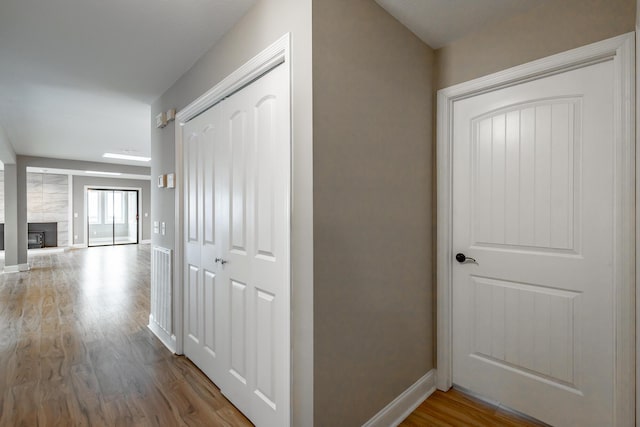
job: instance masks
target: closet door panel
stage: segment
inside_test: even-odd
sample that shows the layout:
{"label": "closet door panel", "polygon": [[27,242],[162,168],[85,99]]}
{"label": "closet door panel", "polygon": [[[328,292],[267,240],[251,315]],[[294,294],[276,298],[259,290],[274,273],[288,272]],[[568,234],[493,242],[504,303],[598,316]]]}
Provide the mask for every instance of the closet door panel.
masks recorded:
{"label": "closet door panel", "polygon": [[[227,323],[226,314],[228,304],[224,288],[225,278],[218,259],[222,256],[224,235],[219,231],[226,226],[220,224],[224,215],[219,206],[221,183],[221,167],[224,163],[223,147],[220,142],[220,110],[214,107],[191,121],[184,126],[185,200],[185,278],[187,297],[185,303],[185,314],[188,321],[189,332],[185,341],[185,354],[221,388],[224,384],[224,375],[227,357],[225,342],[224,324]],[[197,283],[198,291],[193,290]]]}

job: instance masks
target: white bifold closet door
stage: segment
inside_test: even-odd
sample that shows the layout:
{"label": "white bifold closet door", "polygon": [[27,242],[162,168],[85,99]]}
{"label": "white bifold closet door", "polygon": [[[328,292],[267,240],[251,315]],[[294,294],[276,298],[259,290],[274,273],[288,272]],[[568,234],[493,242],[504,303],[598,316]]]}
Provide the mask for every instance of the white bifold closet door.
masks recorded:
{"label": "white bifold closet door", "polygon": [[184,162],[184,220],[185,353],[253,423],[259,426],[288,426],[290,407],[290,282],[289,274],[290,204],[290,103],[286,67],[281,65],[187,123],[183,128]]}

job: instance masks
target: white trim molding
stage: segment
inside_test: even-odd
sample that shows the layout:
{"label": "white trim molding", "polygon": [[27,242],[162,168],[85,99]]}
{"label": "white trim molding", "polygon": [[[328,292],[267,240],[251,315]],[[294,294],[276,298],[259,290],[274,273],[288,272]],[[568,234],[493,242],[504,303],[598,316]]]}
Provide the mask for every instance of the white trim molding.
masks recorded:
{"label": "white trim molding", "polygon": [[154,319],[153,314],[149,314],[149,322],[147,326],[154,334],[172,353],[176,354],[176,336],[169,334],[160,327]]}
{"label": "white trim molding", "polygon": [[[640,163],[640,150],[637,149],[640,143],[640,133],[637,128],[640,123],[640,97],[637,92],[640,87],[640,0],[637,0],[636,9],[636,72],[636,94],[636,168]],[[635,405],[636,421],[640,421],[640,368],[640,340],[637,335],[640,331],[640,316],[637,315],[640,313],[640,300],[639,296],[640,276],[640,268],[636,268],[636,341],[636,373],[635,382],[636,398]],[[636,267],[638,264],[638,257],[640,253],[640,174],[636,173],[636,248]]]}
{"label": "white trim molding", "polygon": [[436,370],[432,369],[397,397],[367,422],[362,427],[382,427],[397,426],[405,419],[423,402],[436,390]]}
{"label": "white trim molding", "polygon": [[[277,66],[289,60],[290,40],[290,34],[287,33],[264,50],[224,79],[222,81],[176,114],[176,120],[181,126],[190,120],[210,108],[217,103],[227,97],[236,92],[259,77]],[[176,132],[180,129],[176,126]]]}
{"label": "white trim molding", "polygon": [[614,121],[616,129],[615,139],[619,147],[615,166],[620,178],[616,190],[616,210],[619,226],[615,233],[615,329],[616,338],[615,383],[615,426],[634,425],[635,413],[636,326],[632,319],[636,319],[636,267],[638,260],[636,249],[636,231],[640,217],[636,217],[638,195],[635,174],[636,163],[635,138],[635,121],[634,32],[623,35],[562,53],[440,90],[437,96],[437,336],[437,388],[445,391],[451,388],[453,375],[452,358],[452,264],[453,260],[452,239],[452,188],[453,170],[452,163],[453,109],[456,102],[480,94],[597,63],[611,60],[614,64],[615,81],[614,90]]}
{"label": "white trim molding", "polygon": [[67,246],[59,246],[57,247],[53,247],[37,248],[29,249],[27,250],[28,256],[37,256],[68,252],[71,248]]}
{"label": "white trim molding", "polygon": [[3,272],[6,273],[14,273],[25,272],[30,270],[30,266],[27,262],[23,264],[19,264],[15,265],[5,266]]}
{"label": "white trim molding", "polygon": [[[182,124],[175,126],[175,171],[177,184],[175,187],[174,198],[175,196],[174,209],[175,219],[174,224],[174,228],[175,241],[174,246],[173,297],[173,331],[175,339],[175,354],[184,355],[183,310],[183,287],[182,276],[183,272],[184,236],[183,232],[184,222],[184,216],[183,209],[184,199],[183,180],[184,176],[183,165],[183,155]],[[176,120],[179,122],[180,111],[176,116]]]}

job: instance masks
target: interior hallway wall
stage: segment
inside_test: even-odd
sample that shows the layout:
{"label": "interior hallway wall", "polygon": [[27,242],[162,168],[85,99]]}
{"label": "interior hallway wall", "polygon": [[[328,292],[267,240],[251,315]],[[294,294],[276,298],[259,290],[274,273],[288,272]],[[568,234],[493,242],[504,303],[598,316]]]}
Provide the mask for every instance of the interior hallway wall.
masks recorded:
{"label": "interior hallway wall", "polygon": [[5,220],[5,202],[4,191],[5,193],[4,186],[4,170],[0,171],[0,223],[4,224]]}
{"label": "interior hallway wall", "polygon": [[434,367],[435,342],[433,296],[434,290],[432,195],[433,174],[432,105],[433,50],[371,0],[320,0],[313,2],[314,152],[314,269],[315,427],[362,425]]}

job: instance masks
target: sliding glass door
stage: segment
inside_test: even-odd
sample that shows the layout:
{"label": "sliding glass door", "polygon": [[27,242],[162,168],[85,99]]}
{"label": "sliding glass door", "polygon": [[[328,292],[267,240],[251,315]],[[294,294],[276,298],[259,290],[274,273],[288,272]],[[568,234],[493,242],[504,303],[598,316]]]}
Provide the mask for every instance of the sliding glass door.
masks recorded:
{"label": "sliding glass door", "polygon": [[127,244],[133,244],[138,243],[138,192],[134,190],[87,189],[88,240],[88,246],[97,246]]}

